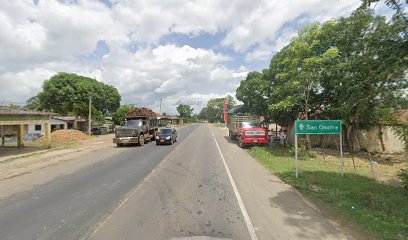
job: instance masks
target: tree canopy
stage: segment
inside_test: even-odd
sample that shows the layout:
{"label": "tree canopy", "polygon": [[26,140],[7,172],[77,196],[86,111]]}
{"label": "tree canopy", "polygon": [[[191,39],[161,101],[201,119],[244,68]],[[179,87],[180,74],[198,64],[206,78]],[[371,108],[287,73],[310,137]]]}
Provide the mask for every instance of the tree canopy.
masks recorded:
{"label": "tree canopy", "polygon": [[120,105],[121,97],[116,88],[93,79],[75,74],[63,73],[58,73],[43,83],[43,90],[28,101],[27,107],[32,109],[45,110],[55,112],[64,115],[72,114],[80,116],[88,116],[88,101],[89,97],[92,97],[92,108],[93,114],[101,113],[106,114],[114,112],[118,109]]}
{"label": "tree canopy", "polygon": [[191,107],[191,106],[183,104],[179,104],[176,108],[176,109],[178,112],[180,117],[183,118],[191,118],[193,113],[194,108]]}
{"label": "tree canopy", "polygon": [[125,121],[126,114],[131,110],[135,108],[135,106],[133,105],[122,105],[113,113],[112,114],[112,119],[115,125],[124,125]]}
{"label": "tree canopy", "polygon": [[[206,107],[203,108],[198,116],[198,118],[205,120],[212,123],[217,122],[223,122],[224,120],[223,110],[224,108],[224,98],[213,98],[215,99],[210,99],[207,103]],[[227,109],[231,109],[235,104],[235,101],[233,97],[228,95],[226,98],[227,98]]]}
{"label": "tree canopy", "polygon": [[399,1],[386,1],[397,11],[389,21],[383,16],[374,15],[373,11],[364,6],[376,0],[364,2],[363,6],[347,17],[336,19],[323,23],[313,23],[301,29],[296,37],[292,38],[291,42],[272,57],[269,68],[261,72],[251,72],[240,84],[236,92],[236,97],[251,109],[252,113],[264,116],[281,125],[287,125],[297,118],[304,119],[314,118],[323,119],[342,119],[347,129],[350,125],[352,129],[369,128],[391,122],[390,115],[398,109],[406,109],[408,105],[407,93],[408,89],[408,53],[407,40],[408,23],[403,13],[398,12]]}

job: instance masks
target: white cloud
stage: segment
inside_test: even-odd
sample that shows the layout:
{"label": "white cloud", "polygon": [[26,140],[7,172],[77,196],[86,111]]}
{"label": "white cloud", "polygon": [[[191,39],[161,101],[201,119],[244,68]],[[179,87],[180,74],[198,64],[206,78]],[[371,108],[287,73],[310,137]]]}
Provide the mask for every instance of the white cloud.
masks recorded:
{"label": "white cloud", "polygon": [[50,61],[63,60],[73,61],[75,56],[89,53],[95,48],[97,41],[102,39],[108,41],[113,44],[117,41],[123,42],[127,40],[126,32],[121,25],[115,21],[110,10],[103,5],[93,1],[79,1],[79,4],[63,4],[56,1],[39,1],[38,5],[28,1],[8,1],[3,3],[0,12],[0,42],[2,47],[0,49],[0,61],[1,65],[0,70],[12,70],[24,69],[28,66],[35,67]]}
{"label": "white cloud", "polygon": [[215,53],[211,50],[202,49],[185,46],[180,47],[173,45],[161,45],[154,48],[149,48],[141,49],[134,54],[125,51],[121,52],[112,53],[108,56],[104,57],[101,63],[102,81],[117,86],[123,97],[124,102],[131,103],[141,106],[147,106],[158,110],[160,98],[163,98],[166,105],[171,106],[173,110],[167,112],[175,113],[175,107],[181,103],[186,104],[194,101],[195,109],[199,111],[207,102],[193,97],[194,93],[200,96],[210,96],[214,94],[218,96],[225,95],[225,91],[234,92],[242,77],[242,73],[237,75],[237,72],[224,66],[225,62],[230,61],[230,58],[224,55]]}
{"label": "white cloud", "polygon": [[225,46],[231,46],[237,51],[244,52],[251,47],[277,37],[276,34],[288,24],[302,17],[307,19],[309,23],[316,21],[323,21],[349,13],[361,2],[354,0],[340,0],[336,1],[318,0],[299,1],[295,0],[284,1],[272,0],[270,1],[265,1],[247,15],[241,18],[241,23],[237,26],[233,26],[222,43]]}
{"label": "white cloud", "polygon": [[270,60],[275,53],[279,51],[288,44],[293,37],[297,35],[297,31],[293,29],[287,28],[288,29],[284,29],[282,33],[270,43],[266,41],[262,43],[256,48],[252,51],[249,51],[245,56],[245,60],[246,62],[255,61],[259,61]]}
{"label": "white cloud", "polygon": [[[4,1],[0,10],[0,102],[12,102],[23,103],[40,90],[43,81],[58,72],[73,72],[94,78],[117,87],[123,97],[123,103],[132,103],[149,106],[158,109],[160,97],[164,98],[165,104],[173,109],[167,111],[175,114],[175,106],[180,103],[191,102],[198,111],[211,97],[221,97],[227,94],[234,95],[235,88],[251,69],[246,66],[228,67],[240,65],[241,60],[209,49],[194,48],[179,42],[174,45],[163,43],[159,44],[161,39],[169,33],[176,33],[198,36],[203,33],[225,33],[225,37],[215,48],[222,47],[245,53],[245,61],[269,60],[273,53],[288,43],[293,33],[297,31],[292,24],[302,25],[312,21],[321,21],[348,13],[360,2],[356,0],[332,0],[288,1],[284,2],[275,0],[214,0],[196,1],[174,0],[163,1],[159,0],[122,0],[112,1],[111,8],[95,0],[81,0],[65,3],[61,0],[39,1],[37,5],[30,1]],[[97,60],[84,57],[92,54],[99,40],[104,41],[109,49],[109,53],[104,53]],[[133,53],[126,48],[131,45],[137,46]]]}
{"label": "white cloud", "polygon": [[[0,81],[1,85],[0,92],[1,99],[0,100],[0,104],[4,103],[11,103],[18,104],[22,103],[22,99],[23,97],[23,102],[34,96],[34,93],[41,91],[42,81],[57,73],[43,68],[35,68],[37,69],[23,71],[19,72],[5,72],[0,75]],[[7,102],[2,101],[7,100]]]}

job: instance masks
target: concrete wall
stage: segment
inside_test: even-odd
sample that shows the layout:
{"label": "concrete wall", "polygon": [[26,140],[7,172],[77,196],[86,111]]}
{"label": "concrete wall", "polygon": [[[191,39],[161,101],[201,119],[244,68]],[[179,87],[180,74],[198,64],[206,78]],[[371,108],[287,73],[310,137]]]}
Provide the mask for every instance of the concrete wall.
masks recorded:
{"label": "concrete wall", "polygon": [[0,130],[1,134],[6,135],[12,135],[17,133],[17,125],[3,125],[5,126],[0,126]]}
{"label": "concrete wall", "polygon": [[[352,139],[354,143],[354,148],[356,152],[362,149],[367,150],[371,152],[382,152],[381,141],[379,135],[380,131],[379,127],[372,127],[369,131],[365,130],[358,130],[356,134],[359,135]],[[405,151],[404,146],[404,142],[398,138],[394,129],[388,125],[383,128],[383,140],[385,148],[385,152],[392,153],[397,153]],[[339,136],[333,135],[310,135],[312,145],[319,146],[323,145],[325,146],[338,147],[339,143]],[[294,145],[294,130],[294,125],[292,125],[288,134],[287,135],[287,143]],[[347,143],[345,141],[343,146],[347,147]],[[305,139],[305,136],[300,135]]]}
{"label": "concrete wall", "polygon": [[[359,149],[364,148],[372,152],[381,152],[382,148],[380,138],[380,127],[374,127],[368,131],[362,130],[357,132],[360,142],[361,146],[360,145],[356,138],[355,141],[355,149]],[[396,152],[404,152],[404,143],[396,134],[395,130],[391,127],[387,126],[383,128],[383,136],[382,136],[385,148],[385,152],[395,153]]]}
{"label": "concrete wall", "polygon": [[[28,129],[27,133],[39,133],[43,135],[45,134],[45,124],[28,124]],[[67,122],[64,121],[51,118],[50,121],[52,130],[53,129],[63,129],[67,129]],[[35,126],[37,125],[39,125],[41,126],[41,130],[35,130]],[[61,127],[60,125],[63,125],[62,128]]]}
{"label": "concrete wall", "polygon": [[[44,124],[29,124],[28,127],[28,133],[37,133],[44,134],[45,130],[44,132],[45,129]],[[37,125],[41,126],[41,130],[35,130],[35,126]]]}
{"label": "concrete wall", "polygon": [[[0,126],[0,135],[4,134],[5,135],[16,135],[17,133],[18,125],[2,125],[4,126]],[[29,125],[25,124],[23,129],[25,135],[28,131],[28,126]]]}

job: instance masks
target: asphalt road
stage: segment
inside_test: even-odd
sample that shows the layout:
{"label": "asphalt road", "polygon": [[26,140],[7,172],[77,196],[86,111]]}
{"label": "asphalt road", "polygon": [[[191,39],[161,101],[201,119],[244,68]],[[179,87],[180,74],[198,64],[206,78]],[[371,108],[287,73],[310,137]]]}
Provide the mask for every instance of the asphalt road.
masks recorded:
{"label": "asphalt road", "polygon": [[[77,239],[86,238],[101,221],[115,209],[120,202],[130,191],[141,183],[145,178],[163,159],[192,133],[198,126],[188,126],[178,131],[178,143],[171,146],[160,146],[150,143],[142,147],[128,147],[117,149],[112,143],[112,148],[87,155],[83,158],[99,158],[103,160],[72,173],[35,187],[31,190],[17,193],[0,200],[0,239]],[[110,152],[108,159],[106,157],[105,150]],[[116,155],[112,155],[111,151],[118,151]]]}
{"label": "asphalt road", "polygon": [[166,158],[158,168],[145,182],[140,188],[134,189],[133,194],[105,221],[99,227],[92,235],[91,239],[168,239],[195,236],[210,236],[215,238],[242,239],[250,239],[246,224],[224,166],[211,134],[210,129],[207,125],[201,125],[170,154]]}
{"label": "asphalt road", "polygon": [[[142,147],[108,148],[83,155],[83,161],[98,158],[98,161],[25,191],[16,193],[0,200],[0,240],[17,239],[150,239],[228,239],[257,239],[256,231],[260,239],[346,239],[343,235],[329,224],[317,213],[304,204],[300,198],[294,194],[290,188],[271,176],[241,149],[226,140],[222,129],[212,129],[206,124],[184,127],[178,131],[178,142],[171,146],[156,146],[153,142]],[[249,218],[254,219],[254,228]],[[284,199],[276,198],[284,194]],[[244,204],[249,208],[247,213]],[[231,173],[227,166],[231,165]]]}

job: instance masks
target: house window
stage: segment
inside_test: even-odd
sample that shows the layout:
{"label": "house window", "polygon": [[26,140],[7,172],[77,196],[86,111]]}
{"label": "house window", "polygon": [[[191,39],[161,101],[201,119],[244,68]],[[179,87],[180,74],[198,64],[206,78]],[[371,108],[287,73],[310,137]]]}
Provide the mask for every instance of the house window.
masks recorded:
{"label": "house window", "polygon": [[40,125],[35,125],[35,131],[41,131],[42,130],[42,126]]}

